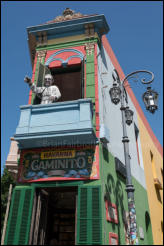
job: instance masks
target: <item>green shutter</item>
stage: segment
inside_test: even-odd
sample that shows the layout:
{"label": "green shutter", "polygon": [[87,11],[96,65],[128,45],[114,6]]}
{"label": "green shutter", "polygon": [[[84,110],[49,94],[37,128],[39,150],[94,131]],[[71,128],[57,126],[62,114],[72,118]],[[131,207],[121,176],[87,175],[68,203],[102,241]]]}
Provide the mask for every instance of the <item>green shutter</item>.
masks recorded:
{"label": "green shutter", "polygon": [[45,67],[45,72],[44,76],[47,74],[51,74],[51,73],[50,69],[46,66]]}
{"label": "green shutter", "polygon": [[88,201],[87,197],[88,189],[86,188],[81,188],[79,189],[78,198],[78,212],[77,210],[78,216],[78,231],[77,235],[79,236],[79,240],[76,241],[80,243],[78,244],[84,244],[88,242],[88,237],[87,233],[88,229],[87,216],[87,207]]}
{"label": "green shutter", "polygon": [[18,186],[17,188],[16,186],[13,192],[10,210],[9,216],[6,233],[5,240],[5,245],[28,245],[28,241],[30,228],[31,220],[32,207],[33,203],[34,189],[31,187],[22,186]]}
{"label": "green shutter", "polygon": [[[48,67],[43,64],[39,62],[38,67],[37,78],[35,82],[36,86],[38,87],[42,87],[44,84],[44,80],[45,74],[51,74],[51,73]],[[41,100],[42,99],[38,96],[40,95],[35,95],[34,99],[33,104],[40,104]]]}
{"label": "green shutter", "polygon": [[5,242],[6,245],[11,245],[13,244],[16,231],[16,227],[17,219],[19,211],[18,212],[20,200],[20,195],[21,191],[19,190],[14,190],[13,193],[11,203],[10,213],[9,216],[7,229],[6,233]]}
{"label": "green shutter", "polygon": [[36,80],[36,84],[38,88],[39,87],[43,86],[44,82],[45,73],[46,74],[51,74],[51,73],[48,67],[41,63],[39,63],[38,66],[38,75]]}
{"label": "green shutter", "polygon": [[45,66],[41,63],[39,63],[38,66],[38,72],[36,81],[36,85],[37,87],[41,87],[43,84],[44,74]]}
{"label": "green shutter", "polygon": [[99,187],[95,187],[93,188],[92,189],[92,243],[95,244],[100,244],[101,242],[101,224],[101,213],[100,194],[100,189]]}
{"label": "green shutter", "polygon": [[102,228],[101,223],[102,223],[101,212],[101,204],[100,187],[98,186],[89,186],[87,187],[79,187],[78,196],[77,227],[77,244],[80,245],[85,245],[94,244],[101,245],[102,243],[102,237],[101,239],[102,231],[101,233]]}

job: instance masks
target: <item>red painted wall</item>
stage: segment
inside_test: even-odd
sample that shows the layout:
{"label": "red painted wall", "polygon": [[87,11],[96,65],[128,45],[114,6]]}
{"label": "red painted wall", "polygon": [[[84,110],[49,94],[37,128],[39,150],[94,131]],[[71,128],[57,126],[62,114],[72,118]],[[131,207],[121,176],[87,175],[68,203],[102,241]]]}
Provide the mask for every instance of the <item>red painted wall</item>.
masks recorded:
{"label": "red painted wall", "polygon": [[[55,56],[55,58],[60,58],[64,60],[66,60],[69,56],[76,55],[78,54],[74,52],[64,52],[62,53],[61,53]],[[79,64],[81,63],[81,59],[79,58],[72,58],[72,59],[68,61],[68,65],[72,65]],[[61,61],[55,61],[51,62],[49,66],[50,68],[55,67],[61,67],[62,65]],[[57,50],[53,50],[47,51],[46,57],[45,59],[45,63],[49,57],[58,51],[62,50],[64,49],[59,49]],[[79,46],[77,47],[70,47],[70,49],[74,49],[79,51],[83,53],[85,56],[85,47],[83,46]]]}

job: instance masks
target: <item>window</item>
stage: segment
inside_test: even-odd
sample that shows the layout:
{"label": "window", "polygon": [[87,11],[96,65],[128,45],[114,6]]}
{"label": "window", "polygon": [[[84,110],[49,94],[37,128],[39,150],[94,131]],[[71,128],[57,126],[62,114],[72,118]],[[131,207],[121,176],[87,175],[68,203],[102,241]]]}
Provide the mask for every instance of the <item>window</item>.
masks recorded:
{"label": "window", "polygon": [[161,221],[161,230],[163,234],[163,221]]}
{"label": "window", "polygon": [[157,176],[155,164],[154,159],[153,153],[150,151],[150,155],[151,159],[152,168],[154,183],[156,192],[157,198],[159,201],[159,202],[163,203],[162,202],[160,191],[162,189],[162,185],[158,177]]}
{"label": "window", "polygon": [[161,167],[161,172],[162,182],[163,180],[163,169]]}
{"label": "window", "polygon": [[61,98],[57,101],[66,101],[77,100],[83,98],[83,90],[82,75],[82,71],[81,66],[77,65],[75,65],[67,68],[51,69],[51,74],[53,75],[54,79],[54,83],[59,89],[61,93]]}
{"label": "window", "polygon": [[156,170],[155,166],[154,157],[153,153],[150,151],[150,155],[152,167],[153,177],[155,180],[157,177]]}
{"label": "window", "polygon": [[105,201],[106,213],[106,220],[114,223],[118,224],[118,220],[117,207],[116,205],[108,201]]}
{"label": "window", "polygon": [[[37,78],[35,82],[38,87],[44,86],[44,79],[45,75],[51,73],[54,79],[54,85],[56,85],[59,89],[61,94],[61,98],[58,100],[59,102],[64,101],[68,101],[77,100],[83,98],[84,98],[84,74],[83,63],[77,65],[71,65],[66,67],[54,68],[49,68],[43,64],[39,63],[38,67],[38,71]],[[40,104],[41,100],[36,94],[34,97],[33,104]]]}

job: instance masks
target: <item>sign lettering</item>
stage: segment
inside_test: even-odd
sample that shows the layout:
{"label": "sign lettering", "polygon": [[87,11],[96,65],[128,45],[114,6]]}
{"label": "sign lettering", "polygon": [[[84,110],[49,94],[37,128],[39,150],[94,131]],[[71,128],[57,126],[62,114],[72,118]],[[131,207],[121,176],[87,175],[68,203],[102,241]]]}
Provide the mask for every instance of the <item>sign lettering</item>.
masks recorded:
{"label": "sign lettering", "polygon": [[82,179],[90,179],[98,177],[98,170],[96,162],[95,145],[91,147],[87,147],[79,149],[79,148],[68,149],[62,150],[64,149],[55,149],[51,148],[51,150],[47,149],[48,148],[43,149],[29,150],[23,150],[21,153],[21,159],[19,168],[18,173],[18,182],[34,182],[38,180],[40,181],[46,179],[58,178],[65,179],[71,178]]}

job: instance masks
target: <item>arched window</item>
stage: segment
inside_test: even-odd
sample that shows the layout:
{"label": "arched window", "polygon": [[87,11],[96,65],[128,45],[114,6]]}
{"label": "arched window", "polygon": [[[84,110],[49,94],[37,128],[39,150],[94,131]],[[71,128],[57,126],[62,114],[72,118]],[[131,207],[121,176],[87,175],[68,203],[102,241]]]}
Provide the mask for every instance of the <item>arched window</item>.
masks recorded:
{"label": "arched window", "polygon": [[[57,101],[69,101],[76,100],[84,98],[84,57],[83,53],[75,49],[63,49],[53,53],[46,61],[45,64],[43,64],[39,63],[38,68],[36,83],[37,87],[43,86],[44,82],[44,78],[45,74],[49,73],[53,76],[54,80],[54,85],[56,85],[59,89],[61,93],[61,98]],[[34,104],[39,104],[40,100],[35,95]]]}

